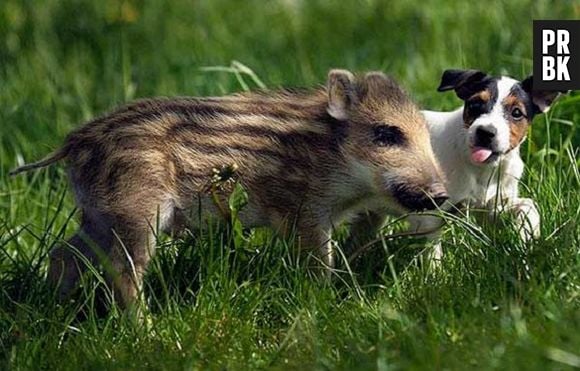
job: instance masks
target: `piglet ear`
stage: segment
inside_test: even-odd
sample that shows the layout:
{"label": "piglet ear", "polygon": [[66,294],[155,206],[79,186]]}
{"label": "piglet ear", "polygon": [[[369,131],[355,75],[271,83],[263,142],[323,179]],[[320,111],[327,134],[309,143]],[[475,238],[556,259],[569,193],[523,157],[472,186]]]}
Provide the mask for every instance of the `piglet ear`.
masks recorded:
{"label": "piglet ear", "polygon": [[537,90],[533,89],[533,76],[529,75],[526,79],[521,82],[523,90],[527,92],[531,96],[534,108],[537,112],[535,113],[544,113],[548,112],[551,106],[558,96],[562,93],[567,93],[567,91],[557,91]]}
{"label": "piglet ear", "polygon": [[334,69],[329,72],[327,84],[328,98],[328,103],[327,112],[333,117],[338,120],[346,120],[349,116],[352,106],[355,104],[357,99],[355,91],[355,78],[353,74],[346,70],[338,69]]}
{"label": "piglet ear", "polygon": [[487,74],[478,70],[465,70],[452,69],[444,71],[440,84],[437,90],[440,92],[446,91],[454,89],[459,98],[464,100],[483,88],[483,84],[490,78]]}

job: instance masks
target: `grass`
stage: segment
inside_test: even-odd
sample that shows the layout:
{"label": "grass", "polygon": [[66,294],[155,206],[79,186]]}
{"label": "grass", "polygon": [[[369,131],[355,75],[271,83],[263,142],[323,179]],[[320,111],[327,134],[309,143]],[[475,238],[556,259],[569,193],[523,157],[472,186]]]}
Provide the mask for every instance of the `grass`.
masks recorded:
{"label": "grass", "polygon": [[[329,68],[342,67],[358,70],[382,69],[401,81],[424,108],[451,109],[460,103],[452,94],[435,93],[442,69],[453,67],[478,68],[521,78],[531,71],[531,19],[579,19],[579,1],[526,0],[470,2],[424,0],[420,2],[398,1],[250,0],[242,2],[215,0],[157,2],[108,0],[100,1],[46,0],[42,2],[2,0],[0,12],[0,369],[381,369],[563,369],[580,367],[580,175],[578,163],[580,96],[574,93],[560,100],[547,117],[537,118],[522,153],[528,167],[521,190],[538,202],[542,217],[542,238],[527,246],[519,242],[512,228],[497,228],[473,233],[454,222],[442,236],[446,255],[440,271],[431,273],[407,260],[419,251],[404,239],[387,243],[353,275],[342,273],[330,284],[311,279],[288,255],[288,243],[259,230],[247,241],[233,245],[218,229],[174,240],[160,236],[158,254],[145,281],[151,320],[148,326],[138,326],[117,310],[100,319],[90,309],[84,322],[75,320],[77,303],[57,306],[51,291],[43,284],[47,251],[77,228],[73,202],[61,166],[12,179],[7,177],[8,170],[23,162],[39,158],[58,146],[69,131],[86,120],[121,103],[139,97],[159,95],[220,95],[259,85],[254,78],[202,67],[230,66],[236,60],[251,68],[266,86],[307,86],[322,83]],[[97,273],[85,286],[89,294],[100,284]]]}

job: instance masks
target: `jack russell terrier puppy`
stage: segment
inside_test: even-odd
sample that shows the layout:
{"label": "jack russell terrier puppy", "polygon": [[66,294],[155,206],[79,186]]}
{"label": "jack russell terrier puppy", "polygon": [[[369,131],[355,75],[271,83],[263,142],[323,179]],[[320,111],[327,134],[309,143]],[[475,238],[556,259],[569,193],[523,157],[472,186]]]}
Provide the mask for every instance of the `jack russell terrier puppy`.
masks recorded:
{"label": "jack russell terrier puppy", "polygon": [[[520,236],[524,242],[540,236],[540,217],[533,199],[519,197],[518,184],[523,172],[524,165],[519,153],[521,143],[525,140],[528,128],[536,114],[546,113],[560,92],[532,90],[532,75],[521,82],[506,76],[494,77],[478,70],[448,70],[443,73],[438,92],[454,90],[458,97],[464,101],[464,106],[450,112],[422,111],[428,124],[431,137],[431,144],[445,176],[449,199],[442,208],[448,210],[455,205],[463,204],[474,209],[485,210],[491,218],[499,211],[510,211],[515,217]],[[435,240],[438,236],[444,220],[434,215],[412,214],[407,219],[410,223],[410,231]],[[360,242],[363,233],[374,230],[384,222],[384,213],[373,211],[359,217],[352,230],[350,240]],[[429,258],[440,261],[442,255],[441,245],[437,243]]]}

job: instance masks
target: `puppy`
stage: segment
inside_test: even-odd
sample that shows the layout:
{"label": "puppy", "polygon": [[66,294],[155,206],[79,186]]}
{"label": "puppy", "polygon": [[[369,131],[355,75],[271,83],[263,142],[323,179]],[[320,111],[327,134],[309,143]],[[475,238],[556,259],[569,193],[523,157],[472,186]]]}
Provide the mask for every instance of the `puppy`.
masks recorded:
{"label": "puppy", "polygon": [[[540,216],[533,199],[519,197],[518,184],[524,169],[524,164],[520,156],[520,146],[526,138],[527,133],[535,115],[547,112],[559,93],[552,91],[539,91],[533,89],[533,79],[531,75],[521,82],[507,76],[495,77],[476,70],[447,70],[443,74],[438,91],[454,90],[458,97],[464,101],[463,106],[451,112],[422,111],[428,123],[433,148],[446,177],[446,184],[450,198],[447,206],[465,203],[470,207],[485,210],[490,217],[501,211],[508,211],[514,215],[521,239],[526,241],[540,236]],[[436,229],[442,224],[441,219],[417,215],[409,217],[412,231],[423,232]],[[437,245],[432,257],[439,260],[442,254],[440,246]]]}

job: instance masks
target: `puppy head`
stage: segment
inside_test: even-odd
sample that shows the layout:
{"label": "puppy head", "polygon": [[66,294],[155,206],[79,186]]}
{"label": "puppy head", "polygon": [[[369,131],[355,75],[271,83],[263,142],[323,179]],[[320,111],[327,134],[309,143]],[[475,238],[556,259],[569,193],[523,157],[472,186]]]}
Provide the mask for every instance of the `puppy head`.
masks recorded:
{"label": "puppy head", "polygon": [[478,70],[445,70],[438,91],[455,90],[457,96],[465,102],[463,115],[467,141],[471,162],[477,165],[487,165],[496,166],[502,156],[520,145],[525,139],[530,124],[536,114],[547,112],[560,92],[556,91],[539,91],[533,89],[533,80],[531,76],[520,82],[509,77],[494,77]]}

